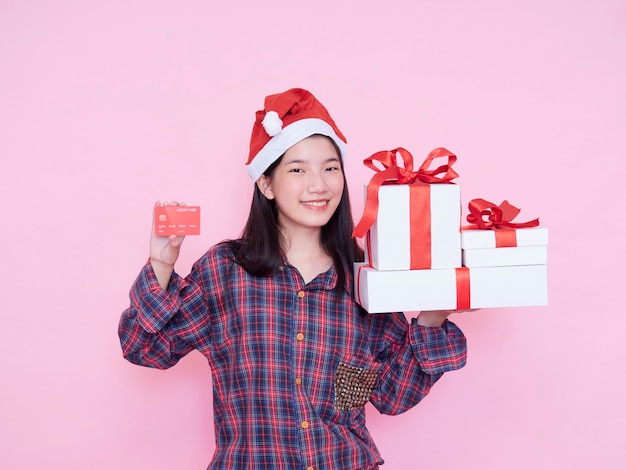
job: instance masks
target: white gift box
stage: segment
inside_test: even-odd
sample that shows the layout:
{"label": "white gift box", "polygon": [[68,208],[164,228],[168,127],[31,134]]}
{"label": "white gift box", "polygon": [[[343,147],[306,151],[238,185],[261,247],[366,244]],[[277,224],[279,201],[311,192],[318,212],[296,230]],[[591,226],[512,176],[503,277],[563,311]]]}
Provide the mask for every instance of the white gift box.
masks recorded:
{"label": "white gift box", "polygon": [[[368,258],[372,266],[381,271],[390,271],[416,269],[412,266],[411,251],[412,237],[416,237],[416,231],[411,230],[410,186],[402,184],[382,185],[378,192],[379,203],[377,217],[369,231]],[[460,228],[461,209],[460,186],[452,184],[430,184],[430,215],[431,237],[430,253],[431,263],[426,269],[454,268],[462,266]]]}
{"label": "white gift box", "polygon": [[[401,311],[442,310],[453,310],[457,308],[457,282],[456,269],[388,271],[380,271],[364,263],[354,263],[355,299],[370,313],[385,313]],[[548,300],[547,285],[547,265],[531,265],[527,266],[516,266],[469,268],[470,308],[522,307],[547,305]]]}
{"label": "white gift box", "polygon": [[535,227],[515,229],[516,247],[496,247],[496,230],[462,230],[461,236],[463,265],[469,267],[514,266],[547,264],[548,256],[548,228]]}

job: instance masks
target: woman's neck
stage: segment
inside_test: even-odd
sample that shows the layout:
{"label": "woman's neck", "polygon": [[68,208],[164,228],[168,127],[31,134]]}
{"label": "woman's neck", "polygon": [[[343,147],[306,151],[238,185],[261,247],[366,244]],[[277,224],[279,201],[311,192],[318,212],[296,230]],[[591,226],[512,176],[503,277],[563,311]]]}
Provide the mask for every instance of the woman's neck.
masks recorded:
{"label": "woman's neck", "polygon": [[322,246],[319,233],[309,232],[311,233],[299,233],[298,236],[285,237],[285,254],[290,264],[298,270],[306,283],[308,283],[318,275],[327,271],[332,265],[332,258]]}

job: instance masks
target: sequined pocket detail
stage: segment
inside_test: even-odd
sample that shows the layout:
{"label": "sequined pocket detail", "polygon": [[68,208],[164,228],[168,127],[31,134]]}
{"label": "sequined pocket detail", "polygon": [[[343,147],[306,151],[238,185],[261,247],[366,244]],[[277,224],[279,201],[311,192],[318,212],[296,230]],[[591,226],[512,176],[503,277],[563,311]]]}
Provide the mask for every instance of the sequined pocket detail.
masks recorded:
{"label": "sequined pocket detail", "polygon": [[367,370],[340,362],[335,375],[335,407],[340,411],[350,411],[362,408],[368,402],[379,375],[378,371]]}

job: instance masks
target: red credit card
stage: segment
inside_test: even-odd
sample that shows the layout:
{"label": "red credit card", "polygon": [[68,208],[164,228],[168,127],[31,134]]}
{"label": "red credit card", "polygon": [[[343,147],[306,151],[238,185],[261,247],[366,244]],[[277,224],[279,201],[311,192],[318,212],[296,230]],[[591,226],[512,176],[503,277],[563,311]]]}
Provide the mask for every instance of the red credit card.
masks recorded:
{"label": "red credit card", "polygon": [[161,236],[178,235],[176,236],[196,235],[200,234],[200,206],[160,206],[155,208],[155,234]]}

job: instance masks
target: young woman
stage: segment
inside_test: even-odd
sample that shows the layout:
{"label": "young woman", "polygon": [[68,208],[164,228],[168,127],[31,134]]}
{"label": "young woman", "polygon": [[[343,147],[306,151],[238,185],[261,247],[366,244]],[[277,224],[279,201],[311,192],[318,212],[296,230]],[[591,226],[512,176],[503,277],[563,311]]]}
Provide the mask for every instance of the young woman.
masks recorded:
{"label": "young woman", "polygon": [[195,263],[190,274],[184,279],[174,271],[183,238],[151,236],[150,257],[130,291],[130,307],[122,315],[119,330],[124,357],[139,365],[166,369],[195,348],[209,360],[214,387],[214,414],[216,429],[216,451],[208,469],[303,470],[375,470],[383,461],[365,425],[364,405],[369,401],[383,414],[400,414],[420,402],[443,373],[464,366],[467,350],[463,333],[446,318],[451,312],[423,312],[409,323],[403,314],[368,315],[352,298],[351,264],[363,257],[352,235],[353,225],[343,163],[347,142],[326,110],[307,90],[294,89],[265,98],[265,108],[256,114],[247,169],[255,184],[250,216],[240,238],[215,245]]}

